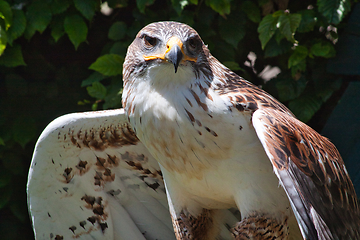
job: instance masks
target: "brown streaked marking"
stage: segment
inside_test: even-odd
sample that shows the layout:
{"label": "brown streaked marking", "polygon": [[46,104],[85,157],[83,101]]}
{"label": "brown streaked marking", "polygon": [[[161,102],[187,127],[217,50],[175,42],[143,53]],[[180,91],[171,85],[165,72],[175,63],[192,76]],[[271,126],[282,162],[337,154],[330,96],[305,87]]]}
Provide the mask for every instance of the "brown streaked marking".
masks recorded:
{"label": "brown streaked marking", "polygon": [[107,162],[111,165],[118,166],[119,162],[118,158],[114,155],[114,156],[107,155],[108,157]]}
{"label": "brown streaked marking", "polygon": [[86,219],[93,224],[93,226],[96,221],[96,217],[94,216],[92,216]]}
{"label": "brown streaked marking", "polygon": [[206,96],[209,100],[214,101],[211,95],[212,94],[207,93]]}
{"label": "brown streaked marking", "polygon": [[240,131],[244,128],[240,125],[239,128]]}
{"label": "brown streaked marking", "polygon": [[94,185],[102,186],[101,185],[102,180],[103,182],[102,174],[101,172],[96,171],[96,173],[94,177],[95,180]]}
{"label": "brown streaked marking", "polygon": [[104,165],[106,161],[104,158],[98,157],[97,156],[97,161],[95,165],[99,167],[104,168]]}
{"label": "brown streaked marking", "polygon": [[104,207],[101,205],[97,206],[93,208],[93,213],[97,215],[101,215],[100,216],[104,214]]}
{"label": "brown streaked marking", "polygon": [[204,111],[208,111],[208,108],[206,104],[202,102],[201,101],[198,95],[191,89],[189,90],[191,94],[192,94],[198,105],[199,106],[202,108],[203,108]]}
{"label": "brown streaked marking", "polygon": [[106,222],[102,223],[99,222],[100,227],[103,233],[105,232],[105,231],[108,227],[107,223]]}
{"label": "brown streaked marking", "polygon": [[105,168],[105,172],[103,174],[106,176],[111,176],[111,170],[109,168]]}
{"label": "brown streaked marking", "polygon": [[100,127],[97,129],[93,129],[80,131],[75,135],[73,129],[71,132],[70,128],[68,134],[70,136],[70,140],[72,144],[79,148],[84,147],[102,151],[109,146],[115,146],[136,145],[138,141],[139,141],[134,132],[131,128],[128,123],[122,123],[124,124],[112,125],[105,127]]}
{"label": "brown streaked marking", "polygon": [[244,97],[240,95],[236,95],[235,98],[237,103],[240,103],[245,101]]}
{"label": "brown streaked marking", "polygon": [[86,221],[83,221],[79,222],[79,225],[84,229],[85,229]]}
{"label": "brown streaked marking", "polygon": [[269,216],[255,212],[253,212],[248,216],[238,223],[235,227],[231,229],[231,231],[236,240],[261,239],[287,240],[289,236],[289,230],[288,221],[287,217],[284,217],[281,222]]}
{"label": "brown streaked marking", "polygon": [[193,125],[195,121],[195,120],[194,116],[188,111],[186,111],[188,110],[184,108],[184,109],[186,112],[189,118],[192,123]]}
{"label": "brown streaked marking", "polygon": [[217,133],[205,126],[204,128],[210,133],[214,136],[217,137],[218,136]]}
{"label": "brown streaked marking", "polygon": [[241,112],[245,110],[243,105],[239,103],[235,103],[234,105],[237,110]]}
{"label": "brown streaked marking", "polygon": [[199,84],[199,87],[200,89],[205,95],[209,100],[213,101],[213,99],[211,95],[210,93],[209,95],[209,88],[203,88],[201,84]]}
{"label": "brown streaked marking", "polygon": [[159,183],[156,182],[152,184],[150,184],[146,182],[145,182],[147,186],[148,186],[154,190],[155,192],[159,186],[160,187]]}
{"label": "brown streaked marking", "polygon": [[63,240],[64,239],[63,236],[59,235],[56,235],[55,240]]}
{"label": "brown streaked marking", "polygon": [[75,230],[78,229],[74,226],[72,226],[68,228],[74,233],[72,234],[75,234]]}
{"label": "brown streaked marking", "polygon": [[91,196],[89,196],[85,194],[81,199],[81,200],[86,202],[86,203],[89,205],[84,207],[88,208],[92,208],[95,202],[95,197]]}
{"label": "brown streaked marking", "polygon": [[64,171],[63,175],[65,178],[66,183],[68,183],[72,180],[73,176],[70,175],[72,171],[72,168],[66,168]]}
{"label": "brown streaked marking", "polygon": [[78,164],[78,165],[75,166],[79,169],[83,169],[86,168],[87,162],[88,161],[84,161],[80,160]]}
{"label": "brown streaked marking", "polygon": [[175,219],[172,218],[174,228],[176,237],[179,240],[188,239],[205,240],[211,238],[217,233],[214,232],[219,230],[214,226],[214,210],[203,209],[201,213],[197,216],[193,216],[189,214],[186,214],[182,211],[179,218]]}
{"label": "brown streaked marking", "polygon": [[202,125],[200,121],[196,119],[197,120],[195,120],[198,126],[201,127]]}
{"label": "brown streaked marking", "polygon": [[105,170],[103,174],[104,175],[103,180],[106,182],[111,182],[115,180],[115,174],[112,174],[111,170],[109,168],[105,168]]}
{"label": "brown streaked marking", "polygon": [[190,106],[190,107],[194,107],[193,106],[191,102],[188,98],[185,97],[186,100]]}
{"label": "brown streaked marking", "polygon": [[211,86],[211,82],[209,81],[204,81],[204,82],[210,89]]}
{"label": "brown streaked marking", "polygon": [[120,188],[119,190],[118,188],[116,191],[112,189],[113,190],[108,191],[107,193],[111,195],[111,196],[115,196],[120,194],[121,192]]}
{"label": "brown streaked marking", "polygon": [[77,143],[76,139],[72,136],[71,137],[71,141],[75,146]]}
{"label": "brown streaked marking", "polygon": [[251,110],[249,111],[254,111],[258,109],[258,107],[256,103],[254,102],[249,102],[247,106],[247,109]]}

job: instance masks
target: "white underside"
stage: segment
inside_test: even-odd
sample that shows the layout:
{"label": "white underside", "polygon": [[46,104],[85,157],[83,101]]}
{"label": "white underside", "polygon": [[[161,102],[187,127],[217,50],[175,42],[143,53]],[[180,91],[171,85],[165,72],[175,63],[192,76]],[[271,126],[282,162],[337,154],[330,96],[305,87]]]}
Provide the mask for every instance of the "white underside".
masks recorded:
{"label": "white underside", "polygon": [[[136,129],[136,133],[139,138],[159,162],[163,172],[173,216],[177,216],[182,209],[196,216],[203,208],[212,209],[220,209],[236,207],[240,210],[242,218],[255,211],[271,214],[277,217],[290,216],[290,229],[296,229],[296,236],[299,236],[298,228],[287,197],[279,182],[278,178],[273,172],[272,166],[251,124],[250,116],[236,110],[229,111],[228,107],[231,105],[227,97],[222,97],[209,90],[212,100],[206,97],[194,83],[198,82],[203,83],[202,79],[195,79],[193,73],[185,67],[180,67],[178,73],[174,73],[170,63],[167,69],[161,68],[161,72],[156,66],[150,67],[152,79],[157,79],[155,83],[150,81],[148,76],[144,75],[142,79],[137,79],[136,91],[132,93],[134,97],[133,103],[136,107],[134,113],[129,115],[132,126]],[[198,105],[195,98],[188,92],[190,87],[208,107],[207,113]],[[201,124],[192,123],[184,109],[190,112]],[[217,137],[205,130],[205,126],[214,131]],[[186,101],[185,97],[191,101],[192,106]],[[186,83],[186,79],[193,79]],[[202,87],[208,87],[204,83]],[[217,82],[215,78],[213,84]]]}

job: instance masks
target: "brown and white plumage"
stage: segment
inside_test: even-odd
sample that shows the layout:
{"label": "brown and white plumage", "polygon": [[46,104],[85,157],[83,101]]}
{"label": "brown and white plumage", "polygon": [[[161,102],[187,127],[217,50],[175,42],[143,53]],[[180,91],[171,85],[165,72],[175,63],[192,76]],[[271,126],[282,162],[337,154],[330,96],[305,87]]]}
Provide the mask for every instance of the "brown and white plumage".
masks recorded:
{"label": "brown and white plumage", "polygon": [[[173,22],[160,22],[148,25],[140,31],[129,48],[124,65],[124,83],[123,102],[126,118],[121,110],[93,113],[90,118],[83,115],[72,122],[70,115],[51,124],[40,138],[35,151],[28,184],[29,203],[35,230],[43,234],[44,230],[38,222],[53,216],[46,211],[54,211],[64,223],[52,224],[52,237],[59,226],[70,235],[87,238],[93,232],[109,239],[134,231],[137,226],[146,238],[165,238],[169,229],[163,212],[142,213],[126,208],[126,201],[113,200],[114,190],[122,198],[142,193],[144,201],[138,200],[145,206],[155,198],[164,200],[165,193],[160,190],[165,188],[175,234],[178,239],[203,239],[230,238],[230,231],[236,239],[311,239],[360,239],[360,214],[355,192],[338,151],[329,141],[295,118],[288,109],[265,92],[233,73],[213,57],[195,30],[184,24]],[[66,221],[71,218],[60,214],[51,206],[59,206],[64,201],[69,201],[71,211],[83,218],[89,214],[97,219],[95,223],[91,223],[96,230],[80,227],[73,231]],[[114,225],[122,223],[118,208],[134,213],[124,222],[133,222],[133,227],[125,233]],[[105,216],[96,215],[93,209],[96,201],[90,207],[86,199],[93,195],[101,198],[100,204]],[[138,222],[151,216],[160,218],[160,223],[151,227],[151,219],[143,224]],[[240,211],[241,221],[237,224],[233,212],[225,209],[236,208]],[[142,156],[139,161],[128,160],[128,156],[138,156]],[[47,202],[42,199],[52,193],[56,192]],[[45,187],[42,177],[49,183],[43,192],[39,190]],[[114,157],[122,164],[111,164]],[[132,140],[119,143],[112,139]],[[104,128],[116,129],[107,134]],[[140,165],[146,157],[146,167]],[[89,167],[83,166],[85,161],[89,163]],[[119,235],[109,237],[114,232]],[[164,187],[161,175],[166,183]],[[104,221],[108,227],[104,230]],[[44,203],[46,208],[40,209]]]}

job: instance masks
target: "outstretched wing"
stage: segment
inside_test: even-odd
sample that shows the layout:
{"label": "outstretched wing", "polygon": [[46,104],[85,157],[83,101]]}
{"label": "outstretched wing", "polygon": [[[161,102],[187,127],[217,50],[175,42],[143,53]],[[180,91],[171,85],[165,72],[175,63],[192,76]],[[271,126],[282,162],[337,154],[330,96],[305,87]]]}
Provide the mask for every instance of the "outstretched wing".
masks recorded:
{"label": "outstretched wing", "polygon": [[123,110],[108,111],[70,114],[58,118],[48,125],[41,135],[36,145],[29,174],[27,189],[29,206],[36,239],[130,239],[175,239],[168,208],[165,189],[159,165],[137,138],[128,123]]}
{"label": "outstretched wing", "polygon": [[255,110],[252,119],[253,125],[260,140],[273,166],[273,168],[287,194],[303,235],[304,239],[360,239],[360,213],[355,191],[344,165],[341,156],[333,144],[327,139],[303,123],[286,113],[273,109]]}

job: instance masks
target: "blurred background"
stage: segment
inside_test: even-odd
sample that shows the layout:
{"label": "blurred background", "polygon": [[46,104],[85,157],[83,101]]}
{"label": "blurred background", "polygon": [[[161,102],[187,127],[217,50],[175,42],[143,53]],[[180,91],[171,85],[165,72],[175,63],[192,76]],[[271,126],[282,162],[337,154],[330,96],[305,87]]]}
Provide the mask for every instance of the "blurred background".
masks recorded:
{"label": "blurred background", "polygon": [[277,0],[133,0],[0,0],[0,227],[1,239],[34,239],[26,204],[26,181],[33,150],[37,139],[46,125],[56,117],[73,112],[97,110],[121,107],[122,65],[128,46],[142,27],[154,21],[172,20],[186,23],[196,29],[215,57],[241,76],[266,90],[289,107],[298,118],[331,139],[341,152],[359,195],[360,191],[360,51],[360,5],[351,0],[317,0],[299,1]]}

